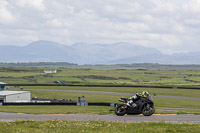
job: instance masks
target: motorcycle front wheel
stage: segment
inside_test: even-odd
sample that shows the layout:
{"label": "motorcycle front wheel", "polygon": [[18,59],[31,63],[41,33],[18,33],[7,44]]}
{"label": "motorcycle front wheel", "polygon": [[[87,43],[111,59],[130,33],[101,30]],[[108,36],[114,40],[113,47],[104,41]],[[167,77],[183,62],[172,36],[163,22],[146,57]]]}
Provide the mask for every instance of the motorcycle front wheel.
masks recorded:
{"label": "motorcycle front wheel", "polygon": [[142,114],[145,116],[151,116],[155,111],[155,107],[153,106],[148,106],[150,107],[144,106],[143,111],[142,109]]}
{"label": "motorcycle front wheel", "polygon": [[126,114],[127,105],[123,104],[118,106],[117,106],[115,110],[115,114],[118,116],[122,116]]}

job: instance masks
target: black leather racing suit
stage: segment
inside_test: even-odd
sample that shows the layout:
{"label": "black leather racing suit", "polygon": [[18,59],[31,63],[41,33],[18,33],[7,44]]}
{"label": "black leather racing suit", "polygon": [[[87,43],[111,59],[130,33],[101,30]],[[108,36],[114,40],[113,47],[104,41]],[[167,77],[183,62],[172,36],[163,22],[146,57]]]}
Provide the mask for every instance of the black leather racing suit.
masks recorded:
{"label": "black leather racing suit", "polygon": [[127,103],[127,105],[132,106],[136,106],[136,104],[133,104],[142,97],[142,94],[140,93],[136,93],[136,94],[130,97]]}

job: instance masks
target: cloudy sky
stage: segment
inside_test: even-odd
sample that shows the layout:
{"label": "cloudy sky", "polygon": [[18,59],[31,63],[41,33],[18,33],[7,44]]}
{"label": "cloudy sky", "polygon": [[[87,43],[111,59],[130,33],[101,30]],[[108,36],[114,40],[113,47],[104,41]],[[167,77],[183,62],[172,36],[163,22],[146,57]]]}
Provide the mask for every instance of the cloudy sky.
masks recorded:
{"label": "cloudy sky", "polygon": [[200,0],[0,0],[0,45],[11,45],[22,46],[34,41],[41,40],[47,40],[69,45],[80,42],[95,43],[105,43],[128,42],[135,44],[156,48],[166,53],[200,51]]}

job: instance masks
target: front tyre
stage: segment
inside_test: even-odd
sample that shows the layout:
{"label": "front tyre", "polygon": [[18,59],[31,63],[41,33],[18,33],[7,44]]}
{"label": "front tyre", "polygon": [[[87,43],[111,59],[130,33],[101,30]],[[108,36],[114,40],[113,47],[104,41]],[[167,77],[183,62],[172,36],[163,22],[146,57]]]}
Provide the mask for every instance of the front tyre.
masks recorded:
{"label": "front tyre", "polygon": [[128,105],[123,104],[118,106],[117,106],[115,110],[115,114],[118,116],[122,116],[126,114],[127,106]]}
{"label": "front tyre", "polygon": [[153,106],[147,105],[146,107],[145,105],[142,111],[142,114],[145,116],[152,116],[150,115],[154,114],[155,110],[155,107]]}

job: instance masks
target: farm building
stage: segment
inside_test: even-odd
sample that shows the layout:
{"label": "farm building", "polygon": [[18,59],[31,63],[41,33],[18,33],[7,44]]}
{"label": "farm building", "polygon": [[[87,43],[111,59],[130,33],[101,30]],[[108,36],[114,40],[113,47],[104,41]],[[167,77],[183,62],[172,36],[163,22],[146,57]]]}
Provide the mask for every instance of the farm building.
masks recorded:
{"label": "farm building", "polygon": [[28,91],[0,91],[0,102],[8,103],[10,102],[14,103],[12,102],[30,102],[31,100],[31,93]]}

